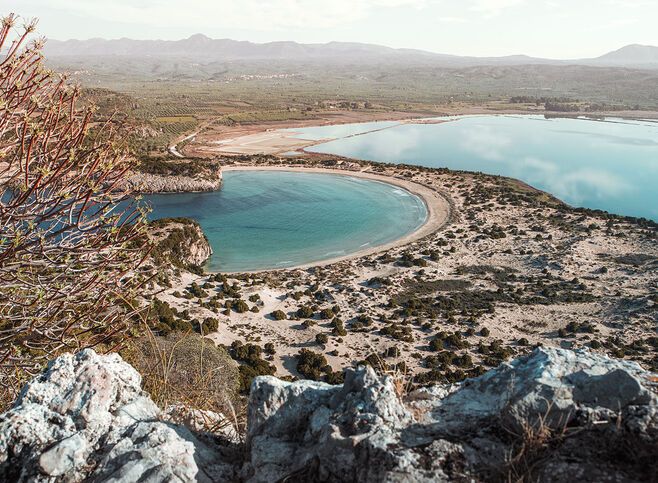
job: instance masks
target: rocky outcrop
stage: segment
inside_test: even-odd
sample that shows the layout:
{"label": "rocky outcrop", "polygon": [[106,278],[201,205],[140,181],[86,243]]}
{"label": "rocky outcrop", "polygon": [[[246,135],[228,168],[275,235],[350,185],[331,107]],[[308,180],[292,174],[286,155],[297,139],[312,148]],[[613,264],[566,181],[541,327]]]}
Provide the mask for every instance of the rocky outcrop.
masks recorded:
{"label": "rocky outcrop", "polygon": [[223,181],[221,160],[214,160],[193,158],[173,159],[164,159],[156,157],[143,158],[137,163],[135,169],[124,182],[125,187],[137,192],[150,193],[197,192],[215,191],[220,189]]}
{"label": "rocky outcrop", "polygon": [[0,416],[0,481],[102,481],[220,481],[234,478],[234,467],[223,461],[213,444],[194,435],[187,428],[163,422],[160,411],[140,387],[141,379],[138,373],[117,355],[101,356],[89,349],[74,356],[65,354],[52,362],[44,373],[24,388],[13,409]]}
{"label": "rocky outcrop", "polygon": [[192,192],[210,192],[219,190],[222,185],[222,179],[221,175],[213,179],[179,175],[164,175],[145,173],[136,173],[129,176],[124,182],[127,188],[133,191],[144,193],[169,193]]}
{"label": "rocky outcrop", "polygon": [[544,481],[569,481],[574,478],[587,481],[616,481],[643,480],[651,452],[658,457],[658,400],[655,392],[657,379],[634,363],[613,360],[584,351],[574,352],[556,349],[537,349],[533,354],[503,365],[481,377],[456,385],[435,387],[410,394],[404,403],[396,396],[394,381],[388,378],[378,378],[370,368],[348,373],[344,386],[334,387],[310,382],[286,383],[274,378],[260,378],[254,382],[249,408],[248,460],[244,475],[251,482],[275,481],[293,473],[318,481],[443,481],[475,478],[506,479],[510,475]]}
{"label": "rocky outcrop", "polygon": [[154,221],[150,223],[149,238],[155,243],[151,255],[159,266],[165,266],[169,264],[181,268],[186,268],[203,265],[209,259],[213,252],[209,242],[198,222],[188,218],[167,218]]}
{"label": "rocky outcrop", "polygon": [[658,399],[656,395],[656,377],[634,363],[610,359],[587,352],[540,348],[530,354],[462,384],[432,387],[400,397],[401,384],[388,377],[379,377],[369,368],[348,371],[343,385],[337,387],[311,381],[287,382],[271,377],[260,377],[253,382],[248,409],[248,433],[243,454],[231,452],[228,440],[219,445],[190,432],[187,428],[163,422],[161,414],[139,388],[139,376],[116,356],[99,356],[90,351],[57,359],[44,374],[28,385],[13,409],[0,417],[0,478],[44,481],[115,480],[181,481],[238,479],[251,482],[292,481],[428,481],[524,479],[542,481],[641,481],[654,479],[658,444]]}

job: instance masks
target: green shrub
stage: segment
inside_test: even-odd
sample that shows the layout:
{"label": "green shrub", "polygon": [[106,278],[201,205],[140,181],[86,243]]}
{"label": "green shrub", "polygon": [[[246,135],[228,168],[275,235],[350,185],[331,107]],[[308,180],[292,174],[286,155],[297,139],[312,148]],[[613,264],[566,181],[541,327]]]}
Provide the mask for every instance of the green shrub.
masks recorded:
{"label": "green shrub", "polygon": [[343,337],[347,335],[347,331],[345,330],[343,322],[340,318],[336,317],[332,320],[331,326],[332,324],[332,334],[335,335]]}
{"label": "green shrub", "polygon": [[271,342],[269,342],[264,345],[264,349],[266,353],[272,355],[276,354],[276,352],[274,344]]}
{"label": "green shrub", "polygon": [[333,318],[335,314],[334,314],[333,310],[329,308],[324,308],[320,313],[320,319],[326,320],[331,319]]}
{"label": "green shrub", "polygon": [[240,378],[240,391],[243,393],[248,393],[253,378],[262,375],[273,375],[276,371],[275,367],[266,361],[262,359],[262,350],[260,346],[253,344],[244,344],[239,341],[234,341],[231,345],[229,352],[233,359],[241,363],[239,368]]}
{"label": "green shrub", "polygon": [[209,317],[208,317],[204,319],[203,323],[203,327],[204,335],[210,333],[215,332],[218,330],[219,326],[219,320],[215,318]]}
{"label": "green shrub", "polygon": [[285,320],[287,317],[285,313],[281,310],[274,310],[270,315],[276,320]]}
{"label": "green shrub", "polygon": [[296,357],[297,361],[297,371],[303,376],[308,379],[319,381],[323,380],[328,375],[332,373],[332,369],[327,363],[326,358],[321,354],[316,353],[307,349],[302,349]]}
{"label": "green shrub", "polygon": [[194,281],[191,285],[186,288],[186,289],[193,297],[200,298],[204,298],[208,297],[208,293],[204,290],[195,282]]}
{"label": "green shrub", "polygon": [[247,303],[243,300],[241,299],[236,299],[238,300],[234,300],[232,304],[232,308],[235,312],[240,313],[244,313],[248,311],[249,311],[249,307]]}
{"label": "green shrub", "polygon": [[301,307],[297,310],[297,316],[300,318],[312,318],[314,314],[313,309],[306,305]]}

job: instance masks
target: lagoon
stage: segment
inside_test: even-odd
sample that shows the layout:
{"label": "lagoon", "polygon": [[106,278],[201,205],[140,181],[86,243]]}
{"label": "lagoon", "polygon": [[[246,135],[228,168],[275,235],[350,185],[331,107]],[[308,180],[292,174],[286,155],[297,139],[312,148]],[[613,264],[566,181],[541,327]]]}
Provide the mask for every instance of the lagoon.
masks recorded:
{"label": "lagoon", "polygon": [[577,118],[548,118],[542,115],[485,115],[436,118],[432,124],[396,123],[370,123],[295,129],[296,137],[314,140],[337,139],[306,149],[312,151],[374,161],[399,163],[482,172],[516,178],[547,192],[574,206],[605,210],[613,213],[646,218],[658,221],[658,122],[654,120],[629,120],[609,118],[604,120]]}
{"label": "lagoon", "polygon": [[211,271],[238,272],[285,268],[342,257],[370,248],[393,242],[415,231],[426,222],[428,215],[426,204],[417,196],[394,185],[350,176],[282,171],[225,171],[224,184],[220,191],[208,193],[188,193],[146,196],[145,200],[154,208],[149,218],[188,217],[199,221],[214,251],[206,268]]}

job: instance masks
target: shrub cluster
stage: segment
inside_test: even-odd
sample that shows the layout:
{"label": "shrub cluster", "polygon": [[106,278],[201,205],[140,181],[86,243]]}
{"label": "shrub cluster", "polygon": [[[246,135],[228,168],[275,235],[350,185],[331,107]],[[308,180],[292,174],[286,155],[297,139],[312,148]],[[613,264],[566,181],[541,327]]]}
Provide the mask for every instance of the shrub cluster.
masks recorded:
{"label": "shrub cluster", "polygon": [[243,393],[248,393],[250,388],[251,383],[255,377],[263,375],[272,375],[277,371],[273,365],[262,359],[262,355],[263,351],[261,347],[252,343],[244,344],[239,341],[234,341],[229,348],[229,353],[232,358],[240,363],[239,369],[240,379],[240,391]]}

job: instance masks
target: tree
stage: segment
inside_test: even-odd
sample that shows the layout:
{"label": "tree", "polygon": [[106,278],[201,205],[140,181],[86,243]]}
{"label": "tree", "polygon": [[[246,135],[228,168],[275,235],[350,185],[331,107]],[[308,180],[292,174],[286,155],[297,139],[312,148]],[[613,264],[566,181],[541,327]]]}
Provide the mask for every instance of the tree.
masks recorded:
{"label": "tree", "polygon": [[2,19],[0,30],[0,186],[0,385],[10,398],[25,378],[38,371],[45,361],[64,351],[76,351],[86,347],[111,348],[130,327],[130,319],[139,310],[132,301],[145,277],[139,275],[139,266],[146,255],[145,214],[125,189],[123,181],[132,162],[118,141],[116,123],[111,119],[102,123],[94,121],[94,107],[81,105],[79,89],[68,84],[66,78],[45,69],[41,52],[43,41],[28,41],[37,22],[26,23],[18,34],[14,28],[18,18],[12,14]]}

